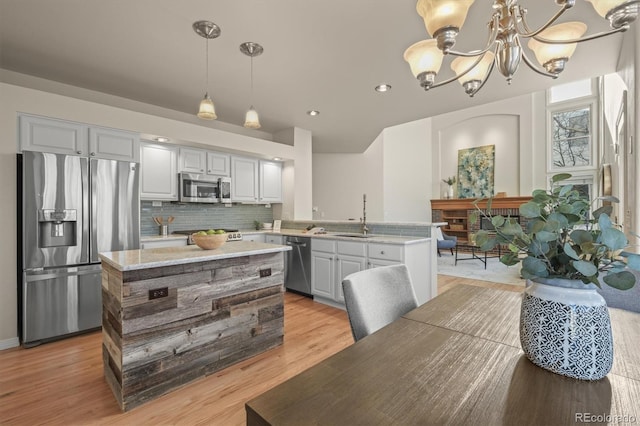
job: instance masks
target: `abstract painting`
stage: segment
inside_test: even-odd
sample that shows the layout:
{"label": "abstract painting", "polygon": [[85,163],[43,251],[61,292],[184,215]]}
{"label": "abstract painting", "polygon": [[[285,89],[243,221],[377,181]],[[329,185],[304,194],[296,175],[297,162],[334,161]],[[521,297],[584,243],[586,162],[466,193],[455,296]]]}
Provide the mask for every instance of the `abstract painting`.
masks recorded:
{"label": "abstract painting", "polygon": [[459,198],[485,198],[494,196],[494,174],[495,152],[495,145],[489,145],[478,147],[458,150],[458,184],[457,189]]}

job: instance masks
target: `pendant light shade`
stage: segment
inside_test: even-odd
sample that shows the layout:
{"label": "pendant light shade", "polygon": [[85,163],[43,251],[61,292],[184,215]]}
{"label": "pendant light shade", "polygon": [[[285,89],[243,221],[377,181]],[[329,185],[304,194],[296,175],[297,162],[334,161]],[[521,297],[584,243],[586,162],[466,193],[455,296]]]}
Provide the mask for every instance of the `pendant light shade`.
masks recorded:
{"label": "pendant light shade", "polygon": [[248,109],[246,113],[244,127],[246,128],[255,129],[259,129],[261,126],[259,121],[259,117],[257,112],[252,105],[249,110]]}
{"label": "pendant light shade", "polygon": [[197,116],[202,119],[213,120],[217,119],[217,116],[215,112],[215,108],[214,104],[207,92],[202,100],[201,100]]}
{"label": "pendant light shade", "polygon": [[[251,58],[251,71],[250,76],[251,80],[251,98],[253,98],[253,58],[263,53],[264,49],[260,44],[253,42],[245,42],[240,45],[240,51]],[[245,116],[245,120],[244,127],[251,129],[259,129],[261,126],[258,114],[253,105],[251,105]]]}
{"label": "pendant light shade", "polygon": [[206,75],[205,75],[207,90],[203,98],[200,103],[197,117],[206,120],[213,120],[217,119],[214,103],[208,93],[209,79],[209,70],[208,72],[209,65],[208,52],[209,50],[208,45],[209,39],[217,38],[221,32],[220,28],[214,23],[207,21],[197,21],[191,26],[197,34],[206,39]]}

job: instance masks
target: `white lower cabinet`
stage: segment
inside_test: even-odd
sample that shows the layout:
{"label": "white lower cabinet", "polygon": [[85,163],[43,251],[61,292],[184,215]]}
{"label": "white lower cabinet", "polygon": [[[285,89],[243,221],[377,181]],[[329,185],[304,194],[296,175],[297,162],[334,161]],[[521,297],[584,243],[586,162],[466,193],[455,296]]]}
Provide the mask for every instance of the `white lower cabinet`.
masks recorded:
{"label": "white lower cabinet", "polygon": [[277,244],[282,245],[283,243],[283,236],[279,235],[272,235],[266,234],[265,237],[265,242],[268,243],[273,244]]}
{"label": "white lower cabinet", "polygon": [[242,236],[243,241],[247,241],[260,242],[264,243],[265,241],[265,235],[261,233],[251,234],[247,234],[243,233]]}
{"label": "white lower cabinet", "polygon": [[312,276],[311,285],[314,298],[321,302],[344,308],[344,297],[342,289],[342,280],[349,274],[366,269],[366,243],[313,238],[312,243]]}
{"label": "white lower cabinet", "polygon": [[430,242],[403,244],[398,244],[371,242],[357,242],[338,240],[331,240],[324,238],[312,238],[312,256],[311,273],[312,293],[316,301],[338,307],[344,308],[344,296],[342,290],[342,280],[348,275],[365,269],[398,264],[405,264],[409,271],[418,301],[421,305],[433,297],[434,286],[430,272]]}
{"label": "white lower cabinet", "polygon": [[163,239],[144,241],[141,242],[140,247],[142,249],[151,249],[169,247],[179,247],[187,245],[187,238],[181,238],[179,239]]}

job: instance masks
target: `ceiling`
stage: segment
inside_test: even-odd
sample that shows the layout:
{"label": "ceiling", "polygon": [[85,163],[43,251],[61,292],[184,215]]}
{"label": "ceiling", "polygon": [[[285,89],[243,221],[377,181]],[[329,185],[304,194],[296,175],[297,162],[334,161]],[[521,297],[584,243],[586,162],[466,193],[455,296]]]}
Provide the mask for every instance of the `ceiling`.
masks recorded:
{"label": "ceiling", "polygon": [[[198,20],[211,20],[223,29],[220,37],[209,42],[209,92],[215,103],[218,120],[212,122],[194,119],[199,125],[229,129],[262,137],[295,126],[312,131],[314,152],[363,152],[385,127],[536,91],[551,86],[554,82],[521,66],[510,87],[496,71],[481,92],[470,99],[457,82],[426,92],[421,89],[403,59],[404,50],[415,42],[428,37],[421,19],[415,11],[415,0],[336,0],[314,1],[286,0],[55,0],[0,0],[0,68],[141,102],[193,116],[205,91],[205,39],[195,34],[191,25]],[[621,35],[580,44],[558,83],[615,72]],[[458,50],[483,48],[492,1],[478,0],[473,4],[456,46]],[[562,20],[582,20],[588,24],[590,33],[608,29],[607,23],[595,13],[590,3],[579,0]],[[552,0],[520,0],[529,10],[528,18],[531,26],[540,26],[558,8]],[[252,99],[250,89],[250,59],[239,51],[239,45],[248,40],[264,45],[264,53],[254,59],[254,90]],[[250,103],[258,110],[263,128],[258,133],[240,127]],[[380,83],[390,83],[392,91],[376,93],[373,88]],[[446,59],[438,80],[452,76]],[[312,109],[320,110],[320,116],[311,117],[305,113]]]}

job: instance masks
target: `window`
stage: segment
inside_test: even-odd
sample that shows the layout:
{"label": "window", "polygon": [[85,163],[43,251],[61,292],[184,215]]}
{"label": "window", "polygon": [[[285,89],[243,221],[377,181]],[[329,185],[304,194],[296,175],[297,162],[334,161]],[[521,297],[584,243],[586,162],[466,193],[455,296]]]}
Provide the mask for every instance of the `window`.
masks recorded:
{"label": "window", "polygon": [[551,122],[551,155],[552,169],[571,169],[588,167],[592,165],[592,114],[590,106],[550,112]]}
{"label": "window", "polygon": [[576,171],[581,174],[590,173],[595,176],[597,169],[598,129],[597,125],[598,103],[598,87],[595,80],[587,80],[556,86],[548,90],[547,95],[547,173],[551,175],[561,172],[575,174]]}

